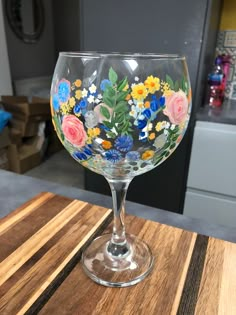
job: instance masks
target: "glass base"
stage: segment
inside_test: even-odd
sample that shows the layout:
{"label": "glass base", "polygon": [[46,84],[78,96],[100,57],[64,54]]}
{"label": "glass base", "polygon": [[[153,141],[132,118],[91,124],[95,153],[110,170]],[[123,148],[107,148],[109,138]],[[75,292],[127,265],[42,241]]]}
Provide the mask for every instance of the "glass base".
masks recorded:
{"label": "glass base", "polygon": [[117,257],[110,254],[107,249],[111,239],[111,234],[105,234],[95,239],[83,253],[82,260],[83,267],[87,275],[96,282],[102,285],[112,287],[127,287],[136,284],[145,278],[151,271],[153,264],[153,257],[150,248],[146,243],[132,235],[127,234],[126,237],[129,250],[126,254],[120,257]]}

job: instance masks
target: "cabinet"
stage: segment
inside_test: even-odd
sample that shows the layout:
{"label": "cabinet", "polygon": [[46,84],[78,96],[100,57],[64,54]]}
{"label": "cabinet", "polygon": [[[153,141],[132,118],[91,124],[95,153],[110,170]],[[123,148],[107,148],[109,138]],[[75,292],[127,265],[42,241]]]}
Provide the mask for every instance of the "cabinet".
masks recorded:
{"label": "cabinet", "polygon": [[194,133],[190,163],[184,209],[184,214],[192,217],[204,219],[213,223],[221,224],[229,226],[236,226],[236,137],[236,126],[232,125],[217,123],[197,121]]}

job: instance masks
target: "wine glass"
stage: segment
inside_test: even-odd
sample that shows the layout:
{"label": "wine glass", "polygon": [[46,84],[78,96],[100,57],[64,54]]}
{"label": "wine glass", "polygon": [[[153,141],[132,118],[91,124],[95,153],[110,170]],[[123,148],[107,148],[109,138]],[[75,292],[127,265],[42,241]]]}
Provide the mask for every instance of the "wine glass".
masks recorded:
{"label": "wine glass", "polygon": [[144,241],[126,233],[124,221],[126,192],[131,181],[134,177],[151,170],[167,159],[173,152],[181,141],[188,124],[191,107],[191,91],[189,77],[185,57],[176,55],[138,54],[105,53],[91,52],[61,52],[59,56],[54,73],[51,89],[51,102],[52,120],[59,139],[74,159],[87,168],[105,177],[111,188],[114,218],[112,235],[103,235],[95,239],[84,252],[82,258],[83,267],[87,275],[96,282],[105,286],[124,287],[138,283],[148,275],[153,265],[153,258],[150,248]]}

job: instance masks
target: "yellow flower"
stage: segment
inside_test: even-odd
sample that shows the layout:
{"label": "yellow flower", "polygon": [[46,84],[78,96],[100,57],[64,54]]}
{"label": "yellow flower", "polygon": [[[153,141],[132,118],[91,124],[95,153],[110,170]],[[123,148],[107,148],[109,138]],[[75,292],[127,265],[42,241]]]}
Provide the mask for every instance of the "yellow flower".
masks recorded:
{"label": "yellow flower", "polygon": [[142,107],[143,109],[143,102],[139,102],[137,105],[137,107],[141,109]]}
{"label": "yellow flower", "polygon": [[105,149],[110,149],[112,145],[110,141],[104,140],[102,143],[102,147]]}
{"label": "yellow flower", "polygon": [[149,139],[151,140],[155,139],[155,133],[154,132],[149,135]]}
{"label": "yellow flower", "polygon": [[86,142],[88,143],[86,144],[91,144],[92,142],[92,138],[90,137],[88,137]]}
{"label": "yellow flower", "polygon": [[68,114],[70,111],[70,107],[68,103],[62,103],[60,107],[60,111],[61,111],[63,115]]}
{"label": "yellow flower", "polygon": [[127,101],[131,99],[131,95],[129,94],[128,94],[125,99],[126,101],[127,99]]}
{"label": "yellow flower", "polygon": [[132,86],[132,90],[131,94],[133,98],[137,100],[141,100],[145,99],[146,95],[147,97],[148,92],[146,88],[143,83],[139,83],[141,84],[136,84]]}
{"label": "yellow flower", "polygon": [[171,95],[174,91],[170,89],[170,85],[166,82],[165,81],[161,81],[161,91],[163,92],[163,96],[164,96],[166,97]]}
{"label": "yellow flower", "polygon": [[157,123],[155,128],[157,132],[161,131],[162,129],[162,124],[163,123],[159,122]]}
{"label": "yellow flower", "polygon": [[154,151],[152,150],[146,150],[142,155],[142,159],[145,160],[151,159],[154,155]]}
{"label": "yellow flower", "polygon": [[87,132],[89,136],[89,137],[93,138],[98,136],[99,134],[100,136],[100,128],[96,127],[97,128],[88,128]]}
{"label": "yellow flower", "polygon": [[80,90],[76,90],[75,94],[75,98],[79,100],[80,98],[81,100],[82,95],[82,91]]}
{"label": "yellow flower", "polygon": [[80,87],[82,83],[83,82],[79,79],[77,79],[74,84],[75,84],[76,87]]}
{"label": "yellow flower", "polygon": [[156,77],[154,77],[151,75],[152,76],[148,76],[144,83],[146,88],[147,88],[149,93],[153,94],[160,89],[160,79]]}
{"label": "yellow flower", "polygon": [[75,103],[75,98],[73,97],[72,96],[69,100],[69,104],[70,108],[73,108],[76,102]]}

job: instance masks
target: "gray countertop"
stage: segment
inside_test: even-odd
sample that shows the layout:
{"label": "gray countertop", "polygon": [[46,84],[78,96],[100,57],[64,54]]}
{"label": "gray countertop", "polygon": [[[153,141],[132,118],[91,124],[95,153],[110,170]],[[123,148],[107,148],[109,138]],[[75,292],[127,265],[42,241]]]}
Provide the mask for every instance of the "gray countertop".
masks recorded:
{"label": "gray countertop", "polygon": [[[0,217],[4,216],[37,194],[43,191],[48,191],[66,196],[71,198],[75,198],[105,207],[111,207],[112,202],[110,197],[79,189],[29,177],[2,170],[0,170]],[[127,201],[126,205],[126,209],[128,213],[165,224],[196,232],[202,234],[215,237],[226,240],[231,241],[236,243],[236,228],[230,228],[209,223],[201,220],[195,219],[178,214]]]}
{"label": "gray countertop", "polygon": [[206,105],[197,112],[196,119],[202,121],[207,121],[212,122],[229,124],[236,125],[236,100],[225,100],[221,107],[219,108],[213,108]]}

